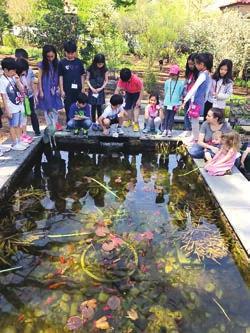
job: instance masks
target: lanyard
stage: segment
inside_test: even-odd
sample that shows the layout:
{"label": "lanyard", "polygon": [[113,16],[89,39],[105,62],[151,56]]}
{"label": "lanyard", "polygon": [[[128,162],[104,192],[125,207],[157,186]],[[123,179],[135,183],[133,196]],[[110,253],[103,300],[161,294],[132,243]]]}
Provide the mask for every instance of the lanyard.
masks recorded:
{"label": "lanyard", "polygon": [[178,80],[178,78],[175,82],[175,83],[172,93],[171,90],[171,86],[172,80],[170,80],[170,103],[172,100],[172,98],[177,84]]}

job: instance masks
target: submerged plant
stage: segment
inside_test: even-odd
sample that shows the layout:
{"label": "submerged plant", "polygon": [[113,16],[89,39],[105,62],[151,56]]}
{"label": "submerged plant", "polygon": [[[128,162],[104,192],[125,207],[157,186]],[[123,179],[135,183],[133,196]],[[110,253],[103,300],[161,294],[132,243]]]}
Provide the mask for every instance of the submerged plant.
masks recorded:
{"label": "submerged plant", "polygon": [[153,315],[150,320],[149,324],[147,328],[147,332],[150,333],[160,332],[165,329],[167,333],[168,332],[176,333],[179,332],[177,324],[182,318],[182,313],[179,311],[171,311],[170,309],[161,307],[162,306],[152,306],[149,311],[153,314]]}
{"label": "submerged plant", "polygon": [[228,253],[227,245],[220,232],[215,225],[204,222],[196,226],[189,224],[184,231],[181,232],[181,236],[179,238],[183,244],[181,248],[187,256],[193,255],[197,256],[199,260],[203,260],[207,258],[211,259],[218,263],[218,260],[226,256]]}

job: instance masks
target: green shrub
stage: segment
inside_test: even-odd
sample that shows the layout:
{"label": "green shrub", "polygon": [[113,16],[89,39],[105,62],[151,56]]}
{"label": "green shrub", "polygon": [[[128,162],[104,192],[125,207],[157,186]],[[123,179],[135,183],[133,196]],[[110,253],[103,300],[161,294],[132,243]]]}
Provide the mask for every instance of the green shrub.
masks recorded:
{"label": "green shrub", "polygon": [[150,94],[151,93],[155,91],[156,91],[156,77],[154,73],[150,71],[151,72],[146,72],[144,76],[144,85],[146,92]]}

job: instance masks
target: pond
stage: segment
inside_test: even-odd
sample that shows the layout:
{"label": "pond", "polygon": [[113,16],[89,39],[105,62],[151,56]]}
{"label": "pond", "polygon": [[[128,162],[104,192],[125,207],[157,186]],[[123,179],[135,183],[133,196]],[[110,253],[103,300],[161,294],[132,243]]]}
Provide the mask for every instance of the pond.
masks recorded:
{"label": "pond", "polygon": [[0,207],[0,228],[1,236],[0,269],[17,268],[0,274],[0,325],[2,333],[59,333],[70,332],[161,333],[165,332],[194,333],[250,333],[250,301],[249,276],[243,274],[240,262],[236,263],[232,253],[232,239],[224,235],[219,210],[214,204],[199,174],[187,157],[161,147],[158,152],[147,152],[138,154],[120,153],[99,154],[61,151],[54,154],[42,154],[34,167],[26,172],[20,185],[9,201]]}

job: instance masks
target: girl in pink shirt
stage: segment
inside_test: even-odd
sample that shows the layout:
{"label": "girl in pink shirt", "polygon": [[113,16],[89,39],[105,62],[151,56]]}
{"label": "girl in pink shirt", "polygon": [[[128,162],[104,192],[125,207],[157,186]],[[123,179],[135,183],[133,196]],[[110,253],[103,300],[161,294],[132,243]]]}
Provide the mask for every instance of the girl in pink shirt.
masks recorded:
{"label": "girl in pink shirt", "polygon": [[221,138],[221,141],[222,145],[220,149],[213,158],[213,159],[206,163],[204,169],[210,174],[208,175],[218,176],[227,174],[228,172],[230,173],[233,166],[238,155],[238,152],[240,144],[240,137],[238,133],[233,131],[231,131],[231,132],[223,134]]}
{"label": "girl in pink shirt", "polygon": [[143,131],[143,133],[147,133],[151,131],[151,130],[155,131],[158,135],[161,134],[160,127],[163,118],[163,114],[161,106],[159,104],[159,96],[156,94],[151,94],[149,97],[149,104],[146,106],[145,111],[144,117],[145,121],[145,125],[146,125]]}

